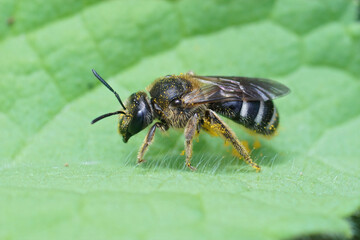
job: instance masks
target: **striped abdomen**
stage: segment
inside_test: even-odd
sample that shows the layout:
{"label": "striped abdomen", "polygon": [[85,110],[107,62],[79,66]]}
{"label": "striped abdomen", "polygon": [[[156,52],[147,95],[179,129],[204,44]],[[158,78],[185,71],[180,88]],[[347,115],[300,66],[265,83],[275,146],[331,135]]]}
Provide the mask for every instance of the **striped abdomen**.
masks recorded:
{"label": "striped abdomen", "polygon": [[209,104],[209,108],[222,115],[236,122],[241,124],[247,128],[253,130],[257,133],[265,135],[272,135],[276,130],[279,123],[279,116],[277,112],[276,108],[271,100],[266,101],[239,101],[221,102],[213,103]]}

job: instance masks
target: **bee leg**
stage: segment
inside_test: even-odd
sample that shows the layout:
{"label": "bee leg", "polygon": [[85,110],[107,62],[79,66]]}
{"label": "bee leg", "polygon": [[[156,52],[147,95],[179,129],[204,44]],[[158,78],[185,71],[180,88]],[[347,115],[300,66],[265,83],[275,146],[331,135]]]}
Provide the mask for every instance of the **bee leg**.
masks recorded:
{"label": "bee leg", "polygon": [[185,165],[193,171],[197,170],[196,169],[195,167],[191,166],[191,160],[193,148],[191,147],[193,147],[192,143],[194,135],[199,131],[199,123],[200,119],[198,114],[194,114],[187,123],[185,129],[185,143],[186,161]]}
{"label": "bee leg", "polygon": [[160,122],[156,122],[150,129],[147,135],[144,140],[144,142],[140,149],[139,150],[137,159],[138,159],[137,163],[145,162],[144,158],[143,158],[148,148],[148,147],[152,142],[153,141],[156,129],[159,128],[163,131],[169,130],[168,129],[169,127],[165,124]]}
{"label": "bee leg", "polygon": [[205,121],[209,121],[208,122],[211,128],[222,135],[227,141],[231,142],[231,143],[237,152],[244,158],[245,162],[254,168],[257,172],[261,170],[260,166],[253,162],[245,147],[243,145],[237,138],[235,134],[219,117],[216,113],[210,110],[207,110],[205,116]]}

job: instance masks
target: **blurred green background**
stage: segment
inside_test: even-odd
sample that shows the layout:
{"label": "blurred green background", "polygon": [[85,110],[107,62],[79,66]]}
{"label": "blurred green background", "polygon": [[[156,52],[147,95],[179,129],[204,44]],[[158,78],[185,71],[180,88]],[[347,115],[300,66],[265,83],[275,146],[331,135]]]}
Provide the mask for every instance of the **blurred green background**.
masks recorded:
{"label": "blurred green background", "polygon": [[[356,238],[356,215],[360,206],[360,97],[360,27],[358,19],[359,1],[333,0],[206,0],[97,1],[93,0],[0,0],[0,239],[287,239],[323,235],[327,238]],[[136,155],[146,133],[142,131],[125,144],[117,133],[117,117],[108,118],[91,127],[90,122],[95,116],[121,108],[114,96],[91,75],[94,67],[124,99],[134,92],[143,89],[159,76],[177,74],[192,70],[200,75],[234,75],[270,78],[288,85],[293,93],[276,101],[281,118],[278,136],[269,140],[250,135],[239,125],[227,121],[239,137],[251,146],[259,139],[262,147],[252,151],[252,156],[262,167],[260,174],[231,155],[231,149],[220,139],[202,133],[194,146],[193,163],[199,170],[191,173],[184,166],[183,145],[184,137],[180,131],[171,130],[165,136],[158,133],[146,157],[147,162],[137,167]]]}

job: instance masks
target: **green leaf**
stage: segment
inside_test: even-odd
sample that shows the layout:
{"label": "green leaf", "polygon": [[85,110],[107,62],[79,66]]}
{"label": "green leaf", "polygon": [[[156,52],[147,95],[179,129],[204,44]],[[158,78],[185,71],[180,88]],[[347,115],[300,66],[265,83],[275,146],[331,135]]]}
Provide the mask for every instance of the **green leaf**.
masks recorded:
{"label": "green leaf", "polygon": [[[281,239],[323,234],[350,237],[355,233],[349,219],[360,207],[359,147],[360,111],[360,25],[356,20],[356,1],[328,0],[309,1],[295,0],[227,1],[223,0],[135,1],[22,1],[0,0],[0,127],[0,239],[7,239],[241,239]],[[282,82],[291,88],[292,94],[275,101],[281,116],[279,134],[270,140],[251,135],[237,124],[227,121],[240,139],[248,141],[251,148],[259,138],[262,147],[251,152],[252,156],[262,167],[260,174],[232,155],[230,147],[224,145],[221,139],[202,134],[194,145],[193,163],[199,170],[191,173],[184,166],[183,146],[184,138],[181,131],[170,130],[166,135],[158,133],[143,165],[136,165],[136,154],[147,132],[143,131],[124,144],[118,135],[116,117],[105,119],[93,126],[89,123],[95,116],[121,108],[114,96],[92,76],[91,68],[95,68],[124,99],[132,93],[143,89],[158,77],[192,70],[201,75],[237,75],[266,77]]]}

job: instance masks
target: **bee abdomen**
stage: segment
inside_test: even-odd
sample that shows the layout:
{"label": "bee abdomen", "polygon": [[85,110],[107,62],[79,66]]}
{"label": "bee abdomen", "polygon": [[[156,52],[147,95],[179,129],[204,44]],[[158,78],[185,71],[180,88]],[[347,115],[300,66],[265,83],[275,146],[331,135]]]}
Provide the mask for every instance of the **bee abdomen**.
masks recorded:
{"label": "bee abdomen", "polygon": [[213,103],[209,104],[209,108],[222,115],[236,122],[241,124],[247,128],[253,130],[257,133],[265,135],[272,135],[276,130],[279,123],[279,116],[276,108],[271,100],[266,101],[234,101]]}

